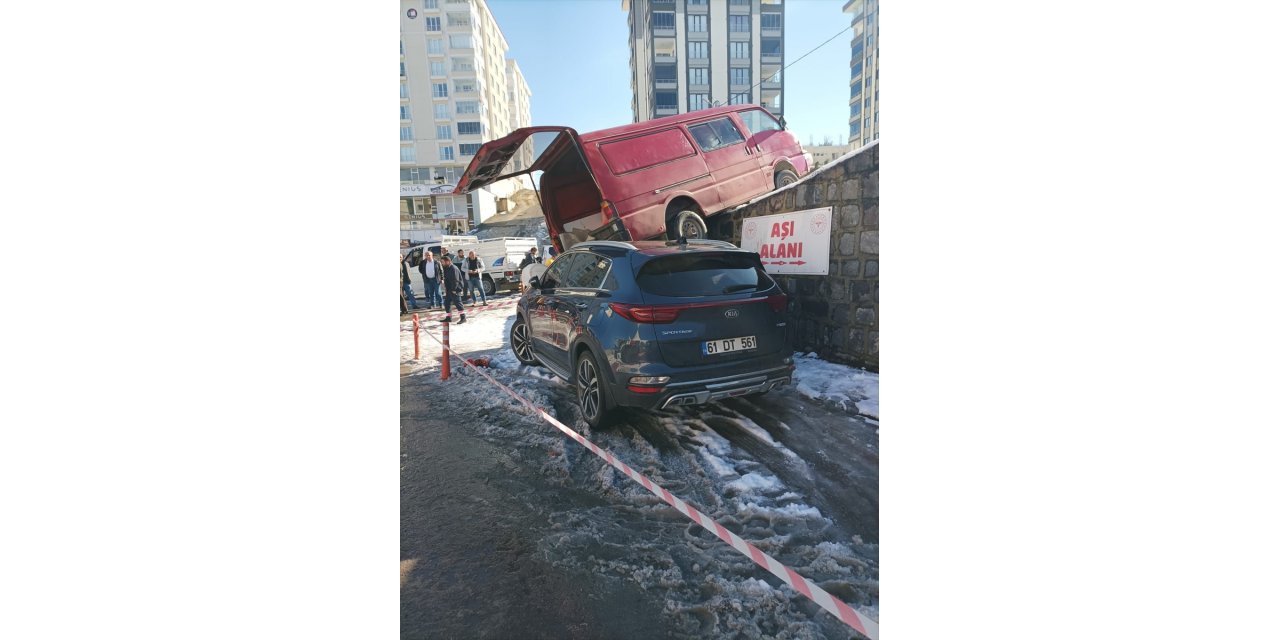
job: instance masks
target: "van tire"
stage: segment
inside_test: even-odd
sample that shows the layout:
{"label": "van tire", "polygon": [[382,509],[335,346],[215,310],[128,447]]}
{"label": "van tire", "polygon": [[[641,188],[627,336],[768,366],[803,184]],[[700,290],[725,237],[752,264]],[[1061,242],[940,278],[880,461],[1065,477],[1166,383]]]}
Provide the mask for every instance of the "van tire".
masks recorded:
{"label": "van tire", "polygon": [[678,239],[682,236],[689,239],[707,239],[707,227],[701,217],[696,211],[688,210],[682,210],[668,220],[667,231],[667,238],[673,240]]}
{"label": "van tire", "polygon": [[793,171],[788,169],[782,169],[775,172],[774,179],[775,189],[780,188],[784,186],[798,181],[799,179],[798,175]]}

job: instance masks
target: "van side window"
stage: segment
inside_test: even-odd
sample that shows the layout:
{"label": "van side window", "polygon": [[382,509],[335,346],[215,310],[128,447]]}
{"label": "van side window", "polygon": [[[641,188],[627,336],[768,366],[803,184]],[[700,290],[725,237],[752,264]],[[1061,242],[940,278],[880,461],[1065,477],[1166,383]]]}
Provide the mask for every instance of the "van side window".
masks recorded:
{"label": "van side window", "polygon": [[773,118],[758,110],[746,110],[738,113],[752,135],[765,131],[776,130],[782,130],[782,128]]}
{"label": "van side window", "polygon": [[690,126],[689,130],[703,151],[707,152],[744,141],[743,137],[728,117],[726,117]]}

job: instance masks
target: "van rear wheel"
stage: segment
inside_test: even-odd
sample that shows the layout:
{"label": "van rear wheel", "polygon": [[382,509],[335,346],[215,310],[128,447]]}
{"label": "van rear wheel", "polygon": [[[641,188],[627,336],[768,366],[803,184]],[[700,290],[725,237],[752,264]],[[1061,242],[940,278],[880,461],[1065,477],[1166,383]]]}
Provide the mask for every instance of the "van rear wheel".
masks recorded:
{"label": "van rear wheel", "polygon": [[707,230],[704,222],[697,212],[689,210],[679,212],[668,221],[667,235],[669,239],[678,239],[682,236],[687,239],[707,239]]}
{"label": "van rear wheel", "polygon": [[788,169],[783,169],[776,172],[774,176],[775,189],[780,188],[784,186],[798,181],[799,177],[795,172]]}

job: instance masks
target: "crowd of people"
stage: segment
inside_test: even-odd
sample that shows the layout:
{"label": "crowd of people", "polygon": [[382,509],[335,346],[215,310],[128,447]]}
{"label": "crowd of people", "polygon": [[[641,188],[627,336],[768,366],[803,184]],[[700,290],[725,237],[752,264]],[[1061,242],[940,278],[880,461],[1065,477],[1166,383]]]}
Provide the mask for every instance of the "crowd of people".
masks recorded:
{"label": "crowd of people", "polygon": [[[458,249],[456,255],[451,255],[447,248],[443,248],[439,260],[431,250],[422,251],[423,258],[417,268],[423,279],[425,304],[420,305],[414,293],[408,271],[407,259],[400,258],[401,282],[400,311],[402,315],[415,310],[442,308],[447,312],[443,322],[452,322],[452,308],[456,308],[460,314],[459,324],[467,322],[463,301],[469,298],[472,307],[478,305],[489,306],[483,283],[484,263],[472,250],[464,257],[462,249]],[[520,270],[531,264],[540,263],[537,247],[530,249],[520,264]]]}

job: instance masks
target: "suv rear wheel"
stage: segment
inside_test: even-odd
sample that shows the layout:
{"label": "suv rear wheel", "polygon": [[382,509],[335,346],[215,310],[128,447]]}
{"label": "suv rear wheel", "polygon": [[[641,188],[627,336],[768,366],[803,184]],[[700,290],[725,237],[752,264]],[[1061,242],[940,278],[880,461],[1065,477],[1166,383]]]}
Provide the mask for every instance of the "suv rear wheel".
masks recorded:
{"label": "suv rear wheel", "polygon": [[578,357],[575,372],[575,384],[580,408],[586,422],[593,428],[601,427],[610,408],[606,391],[604,387],[604,381],[601,377],[600,370],[592,353],[588,350],[584,350]]}
{"label": "suv rear wheel", "polygon": [[688,210],[682,210],[674,215],[668,222],[667,234],[669,239],[678,239],[683,236],[688,239],[707,239],[707,230],[704,222],[696,211]]}

